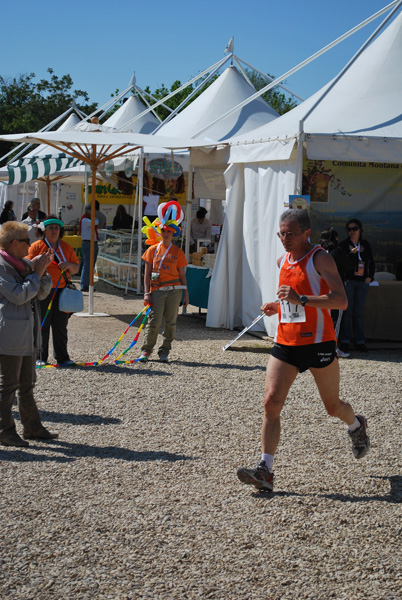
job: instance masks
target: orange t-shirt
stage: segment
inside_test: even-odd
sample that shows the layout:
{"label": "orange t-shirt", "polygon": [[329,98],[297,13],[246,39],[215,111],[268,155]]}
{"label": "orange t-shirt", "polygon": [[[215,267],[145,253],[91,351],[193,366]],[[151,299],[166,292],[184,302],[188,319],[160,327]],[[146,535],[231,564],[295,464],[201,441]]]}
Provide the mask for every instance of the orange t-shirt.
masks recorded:
{"label": "orange t-shirt", "polygon": [[159,280],[156,282],[151,279],[151,291],[167,285],[180,285],[179,269],[187,265],[187,261],[184,252],[175,245],[171,244],[170,249],[164,257],[167,248],[160,243],[152,246],[146,250],[142,256],[143,260],[152,265],[152,273],[159,273]]}
{"label": "orange t-shirt", "polygon": [[[285,345],[294,346],[299,346],[335,340],[336,342],[336,337],[329,309],[321,309],[309,306],[307,302],[304,308],[305,312],[305,322],[281,322],[281,304],[279,304],[279,324],[275,338],[275,342]],[[330,290],[328,284],[321,277],[314,267],[314,254],[318,251],[325,251],[321,246],[314,246],[304,257],[297,261],[290,262],[288,253],[283,257],[280,267],[279,286],[284,285],[292,287],[300,295],[312,295],[317,296],[327,294]]]}
{"label": "orange t-shirt", "polygon": [[[56,250],[56,251],[61,262],[65,261],[79,265],[79,260],[72,246],[63,240],[59,240],[59,244],[60,248]],[[27,258],[31,260],[34,257],[44,253],[50,248],[43,240],[39,240],[30,245]],[[55,288],[60,276],[60,269],[56,263],[52,262],[47,268],[47,271],[51,277],[52,281],[52,288]],[[63,288],[67,285],[64,277],[62,277],[59,284],[59,288]],[[67,279],[69,275],[66,273]]]}

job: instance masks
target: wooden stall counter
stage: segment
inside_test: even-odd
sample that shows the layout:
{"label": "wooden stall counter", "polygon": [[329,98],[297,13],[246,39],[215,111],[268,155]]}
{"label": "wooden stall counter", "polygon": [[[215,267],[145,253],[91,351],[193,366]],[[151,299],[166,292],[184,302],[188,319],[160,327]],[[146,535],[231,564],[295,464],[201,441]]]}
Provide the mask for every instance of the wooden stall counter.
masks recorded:
{"label": "wooden stall counter", "polygon": [[208,276],[210,273],[210,268],[188,264],[186,272],[187,285],[189,296],[189,301],[190,305],[207,309],[208,303],[210,282],[211,278]]}
{"label": "wooden stall counter", "polygon": [[378,286],[369,286],[369,290],[363,312],[364,328],[365,335],[367,339],[402,341],[402,313],[401,309],[402,291],[402,282],[398,281],[380,281]]}

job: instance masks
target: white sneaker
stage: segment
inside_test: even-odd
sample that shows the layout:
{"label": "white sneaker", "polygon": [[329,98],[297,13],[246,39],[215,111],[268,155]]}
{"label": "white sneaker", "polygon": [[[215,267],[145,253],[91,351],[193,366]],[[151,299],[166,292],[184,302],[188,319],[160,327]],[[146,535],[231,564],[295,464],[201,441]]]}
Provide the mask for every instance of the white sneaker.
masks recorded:
{"label": "white sneaker", "polygon": [[39,367],[45,366],[47,363],[43,361],[39,360],[36,361],[36,366]]}
{"label": "white sneaker", "polygon": [[336,354],[338,358],[348,358],[350,355],[350,353],[345,352],[338,348],[336,350]]}

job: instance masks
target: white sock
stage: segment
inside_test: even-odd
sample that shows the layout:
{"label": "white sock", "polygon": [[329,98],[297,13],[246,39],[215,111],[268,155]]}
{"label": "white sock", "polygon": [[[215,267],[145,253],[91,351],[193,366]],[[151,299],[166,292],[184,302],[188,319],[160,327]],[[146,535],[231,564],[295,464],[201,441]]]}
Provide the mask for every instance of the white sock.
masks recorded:
{"label": "white sock", "polygon": [[265,461],[267,467],[271,472],[273,468],[273,465],[274,455],[268,454],[261,454],[261,461]]}
{"label": "white sock", "polygon": [[351,432],[355,431],[357,429],[361,426],[361,422],[355,417],[354,423],[352,425],[348,425],[348,431]]}

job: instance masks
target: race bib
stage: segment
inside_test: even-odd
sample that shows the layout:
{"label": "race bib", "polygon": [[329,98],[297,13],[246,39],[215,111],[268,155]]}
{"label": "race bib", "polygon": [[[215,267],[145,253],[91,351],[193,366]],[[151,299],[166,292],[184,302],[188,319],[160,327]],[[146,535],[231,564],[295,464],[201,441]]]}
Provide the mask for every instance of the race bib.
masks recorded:
{"label": "race bib", "polygon": [[357,269],[354,274],[358,276],[363,276],[364,274],[364,265],[365,265],[364,261],[360,261],[359,260]]}
{"label": "race bib", "polygon": [[305,322],[306,320],[305,307],[299,305],[295,305],[285,300],[280,300],[281,310],[281,323],[290,323]]}

